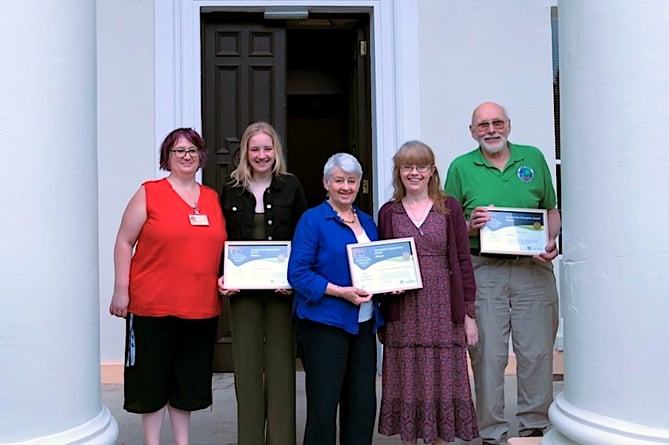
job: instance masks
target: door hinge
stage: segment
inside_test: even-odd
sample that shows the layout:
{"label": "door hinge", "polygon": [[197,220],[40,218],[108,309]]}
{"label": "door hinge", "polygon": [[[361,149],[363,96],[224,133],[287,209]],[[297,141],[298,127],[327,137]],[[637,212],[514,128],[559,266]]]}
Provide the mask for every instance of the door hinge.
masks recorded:
{"label": "door hinge", "polygon": [[366,56],[368,51],[367,46],[367,41],[363,40],[359,42],[359,55],[364,56]]}

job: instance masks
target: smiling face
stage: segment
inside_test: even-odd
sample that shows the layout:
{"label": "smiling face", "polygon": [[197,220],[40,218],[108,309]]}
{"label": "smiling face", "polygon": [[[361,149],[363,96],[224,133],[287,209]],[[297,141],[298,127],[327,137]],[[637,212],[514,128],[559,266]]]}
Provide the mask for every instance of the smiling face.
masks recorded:
{"label": "smiling face", "polygon": [[473,114],[470,129],[471,135],[479,144],[481,148],[490,154],[495,154],[500,152],[507,146],[508,138],[511,128],[511,123],[502,107],[493,103],[486,103],[479,106]]}
{"label": "smiling face", "polygon": [[262,175],[271,173],[275,160],[275,150],[272,138],[267,133],[257,133],[249,139],[247,154],[248,162],[254,175]]}
{"label": "smiling face", "polygon": [[185,175],[183,176],[195,175],[199,167],[200,163],[199,152],[198,147],[195,146],[184,137],[180,136],[170,150],[169,155],[169,170],[174,174]]}
{"label": "smiling face", "polygon": [[324,187],[328,193],[330,201],[340,210],[344,210],[350,208],[355,200],[359,189],[360,181],[360,177],[356,174],[350,174],[345,172],[339,167],[334,167],[328,181],[325,177],[323,180]]}

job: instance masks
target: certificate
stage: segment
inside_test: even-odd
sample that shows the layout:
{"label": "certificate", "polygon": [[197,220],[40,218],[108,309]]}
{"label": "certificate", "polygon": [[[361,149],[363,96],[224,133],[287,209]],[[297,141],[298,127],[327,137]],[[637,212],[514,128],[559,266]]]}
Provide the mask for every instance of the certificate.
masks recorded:
{"label": "certificate", "polygon": [[548,242],[547,219],[547,211],[543,209],[535,209],[500,207],[487,207],[488,214],[491,218],[480,231],[480,239],[481,253],[497,253],[501,254],[534,256],[545,252],[545,248]]}
{"label": "certificate", "polygon": [[406,290],[422,288],[422,280],[413,237],[364,243],[351,244],[347,245],[347,253],[352,281],[354,286],[365,290],[370,293],[375,294],[397,290]]}
{"label": "certificate", "polygon": [[224,247],[224,288],[229,289],[268,289],[291,288],[287,279],[287,270],[291,244],[291,241],[226,241]]}

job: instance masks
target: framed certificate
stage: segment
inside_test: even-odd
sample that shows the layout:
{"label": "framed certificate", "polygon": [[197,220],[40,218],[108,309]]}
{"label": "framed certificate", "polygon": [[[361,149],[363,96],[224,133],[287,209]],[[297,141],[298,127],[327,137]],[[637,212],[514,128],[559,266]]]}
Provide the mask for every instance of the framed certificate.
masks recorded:
{"label": "framed certificate", "polygon": [[226,241],[224,247],[224,262],[223,266],[224,280],[225,289],[266,289],[291,288],[287,279],[287,270],[291,244],[291,241]]}
{"label": "framed certificate", "polygon": [[353,285],[374,294],[398,290],[422,289],[422,280],[413,237],[363,243],[351,244],[347,245],[347,253],[352,281]]}
{"label": "framed certificate", "polygon": [[545,248],[548,242],[547,213],[546,209],[534,209],[503,207],[488,207],[487,209],[490,219],[480,231],[480,239],[481,253],[491,253],[534,256],[545,252]]}

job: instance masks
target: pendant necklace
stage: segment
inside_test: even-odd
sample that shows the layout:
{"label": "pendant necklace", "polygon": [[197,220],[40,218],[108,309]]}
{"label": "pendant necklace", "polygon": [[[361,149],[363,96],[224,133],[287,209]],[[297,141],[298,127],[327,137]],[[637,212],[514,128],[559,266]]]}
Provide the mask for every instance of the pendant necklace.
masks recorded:
{"label": "pendant necklace", "polygon": [[[420,235],[424,235],[424,232],[422,230],[422,225],[426,218],[432,205],[432,201],[428,201],[428,205],[424,205],[418,214],[418,215],[411,210],[409,205],[405,201],[403,204],[408,216],[419,231]],[[420,215],[420,218],[416,217]]]}

